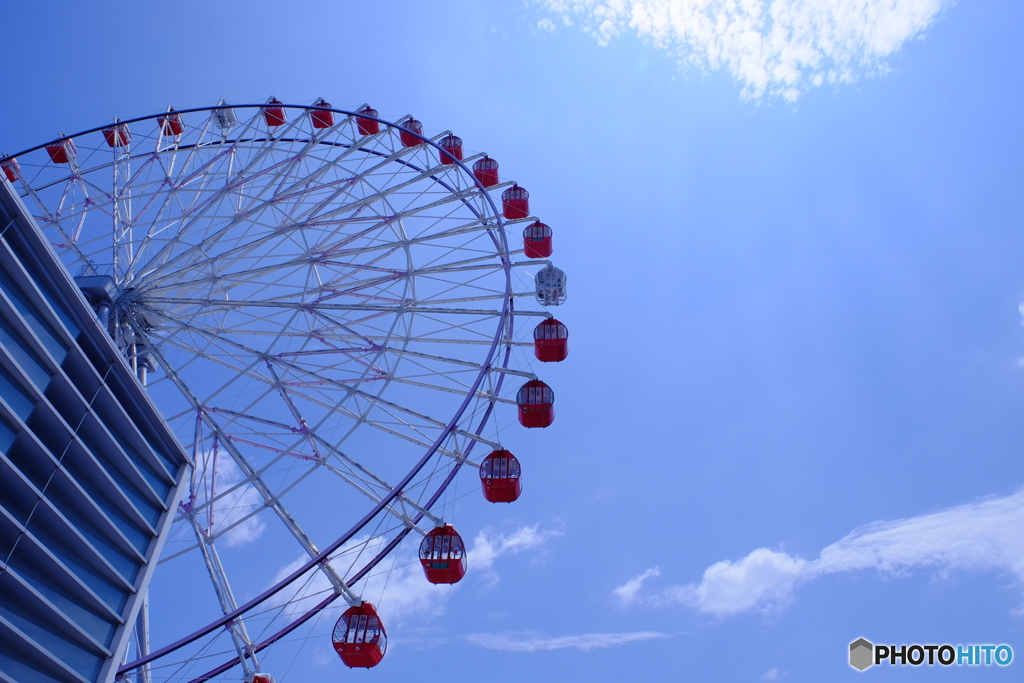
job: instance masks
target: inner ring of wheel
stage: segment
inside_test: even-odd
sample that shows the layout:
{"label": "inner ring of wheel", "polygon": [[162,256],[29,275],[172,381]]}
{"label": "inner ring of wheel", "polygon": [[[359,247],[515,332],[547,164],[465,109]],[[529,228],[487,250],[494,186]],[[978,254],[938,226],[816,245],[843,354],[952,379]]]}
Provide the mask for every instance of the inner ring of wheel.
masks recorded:
{"label": "inner ring of wheel", "polygon": [[[259,595],[229,613],[179,640],[120,667],[117,674],[124,674],[161,658],[211,633],[253,609],[289,586],[309,570],[326,561],[330,555],[351,539],[384,511],[432,458],[457,426],[492,367],[507,368],[512,347],[507,346],[498,363],[494,363],[504,333],[511,339],[513,325],[511,267],[503,217],[491,196],[461,160],[454,159],[455,163],[468,178],[472,178],[489,206],[495,225],[487,231],[500,256],[505,279],[505,292],[496,330],[481,367],[459,408],[423,456],[401,480],[368,512],[347,531],[303,565]],[[288,624],[285,628],[256,645],[255,652],[265,648],[305,622],[340,596],[334,593]],[[404,528],[361,568],[345,579],[350,585],[359,581],[400,543],[411,529]],[[399,129],[401,124],[340,109],[299,105],[280,105],[285,109],[295,109],[304,113],[313,110],[329,111],[347,117],[356,117],[372,120],[393,129]],[[10,157],[17,158],[60,142],[99,132],[110,126],[101,126],[69,136],[65,136],[23,151]],[[227,105],[177,110],[177,114],[211,112],[222,109],[259,109],[265,106],[261,104]],[[459,460],[424,506],[430,510],[457,474],[462,464]],[[202,680],[219,674],[238,664],[237,656],[197,679]],[[493,400],[485,411],[474,433],[480,434],[493,412]],[[162,113],[121,121],[124,125],[154,120],[167,114]],[[413,134],[440,153],[442,147],[426,137],[401,129],[408,134]],[[430,179],[451,193],[457,190],[435,175],[429,175]],[[352,145],[327,140],[316,140],[320,144],[348,148]],[[359,151],[383,157],[387,155],[379,150],[358,147]],[[463,197],[462,202],[484,223],[484,217]],[[401,158],[393,160],[421,172],[425,170]],[[230,144],[262,141],[258,138],[226,140]],[[305,138],[273,138],[280,141],[313,142]],[[499,372],[494,393],[499,391],[505,375]],[[424,515],[419,512],[413,519],[417,524]],[[472,448],[476,441],[471,441],[467,450]],[[90,170],[104,168],[100,165]]]}

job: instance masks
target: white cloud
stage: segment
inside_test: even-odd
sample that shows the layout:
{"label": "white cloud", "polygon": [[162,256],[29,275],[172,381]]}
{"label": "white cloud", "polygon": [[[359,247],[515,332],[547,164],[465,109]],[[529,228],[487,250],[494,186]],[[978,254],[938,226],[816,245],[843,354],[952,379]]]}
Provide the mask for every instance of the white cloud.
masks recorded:
{"label": "white cloud", "polygon": [[643,584],[648,579],[660,576],[660,570],[656,567],[647,570],[640,574],[632,578],[623,585],[616,588],[612,591],[614,597],[618,600],[621,605],[626,606],[636,601],[637,595]]}
{"label": "white cloud", "polygon": [[1009,496],[989,499],[903,520],[874,523],[856,530],[837,542],[823,549],[817,559],[810,561],[761,547],[736,562],[725,560],[709,566],[700,583],[673,587],[646,594],[640,592],[645,580],[658,575],[655,570],[649,570],[614,590],[613,594],[621,603],[651,606],[683,604],[708,614],[723,617],[755,609],[770,611],[783,607],[790,601],[796,586],[824,575],[873,569],[885,575],[902,575],[915,568],[928,568],[944,572],[963,570],[1010,572],[1024,585],[1024,493],[1023,489]]}
{"label": "white cloud", "polygon": [[953,0],[537,0],[569,26],[575,19],[602,44],[629,29],[673,56],[682,64],[702,70],[726,69],[743,86],[743,97],[757,99],[768,93],[793,101],[810,88],[827,83],[851,83],[861,76],[886,72],[886,59],[899,50],[905,42],[921,35]]}
{"label": "white cloud", "polygon": [[780,674],[777,668],[773,668],[761,675],[761,680],[770,681],[779,680]]}
{"label": "white cloud", "polygon": [[506,554],[516,554],[522,551],[536,549],[545,545],[550,538],[561,535],[561,531],[551,530],[541,530],[536,525],[520,527],[510,534],[497,534],[490,528],[480,531],[474,539],[473,544],[467,553],[467,562],[471,570],[484,572],[490,579],[493,584],[499,578],[493,570],[494,561],[499,557]]}
{"label": "white cloud", "polygon": [[666,634],[655,632],[601,633],[543,638],[533,632],[521,633],[491,634],[473,634],[466,637],[467,641],[487,649],[514,652],[532,652],[572,648],[587,652],[594,649],[606,648],[639,641],[670,637]]}
{"label": "white cloud", "polygon": [[700,611],[720,616],[726,616],[758,607],[780,607],[789,602],[795,583],[802,578],[807,562],[781,553],[762,548],[754,551],[736,563],[726,560],[714,564],[705,571],[702,582],[696,586],[677,587],[670,592],[675,601],[695,605]]}

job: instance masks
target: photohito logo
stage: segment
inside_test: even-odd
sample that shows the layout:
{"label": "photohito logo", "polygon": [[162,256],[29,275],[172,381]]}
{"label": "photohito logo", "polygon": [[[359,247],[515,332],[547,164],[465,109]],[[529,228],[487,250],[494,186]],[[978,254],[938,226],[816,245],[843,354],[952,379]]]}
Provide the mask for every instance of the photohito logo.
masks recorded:
{"label": "photohito logo", "polygon": [[849,664],[860,672],[872,666],[887,663],[891,666],[902,665],[919,666],[923,664],[930,666],[938,665],[947,666],[1008,666],[1013,658],[1013,648],[1006,644],[938,645],[934,644],[892,645],[875,645],[862,637],[850,643],[849,650]]}

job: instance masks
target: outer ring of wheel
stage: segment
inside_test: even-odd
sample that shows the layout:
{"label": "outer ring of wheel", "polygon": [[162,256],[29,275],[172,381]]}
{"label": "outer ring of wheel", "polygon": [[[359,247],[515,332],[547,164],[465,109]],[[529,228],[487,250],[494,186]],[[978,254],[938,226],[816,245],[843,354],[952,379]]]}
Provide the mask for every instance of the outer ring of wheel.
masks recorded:
{"label": "outer ring of wheel", "polygon": [[[495,219],[495,228],[487,231],[498,245],[505,277],[505,292],[497,330],[478,374],[460,407],[425,454],[401,480],[367,513],[342,535],[293,572],[257,596],[220,618],[186,636],[147,655],[126,663],[118,668],[117,675],[121,676],[157,660],[209,634],[250,611],[286,588],[308,571],[328,559],[330,555],[353,537],[384,510],[434,456],[437,450],[452,433],[486,376],[492,369],[503,335],[512,337],[514,321],[512,298],[511,264],[503,215],[491,195],[461,159],[451,159],[468,177],[472,178],[486,200]],[[279,640],[334,602],[341,595],[334,593],[272,635],[254,646],[254,653],[261,651]],[[360,569],[344,580],[350,585],[359,581],[401,543],[411,530],[405,527]],[[327,111],[347,117],[357,117],[374,121],[393,129],[401,128],[400,124],[383,119],[341,109],[308,105],[282,104],[275,106],[307,112],[318,110]],[[15,159],[63,141],[101,132],[111,124],[107,124],[74,134],[60,137],[8,156]],[[231,104],[175,110],[178,115],[227,109],[262,109],[266,104]],[[457,462],[424,506],[430,510],[461,469],[463,462]],[[237,656],[194,679],[192,683],[209,680],[239,664],[241,659]],[[166,111],[155,114],[119,121],[123,125],[153,120],[165,116]],[[493,412],[493,401],[487,408],[474,433],[480,434]],[[422,135],[402,129],[441,153],[441,146]],[[510,358],[511,347],[507,346],[497,367],[506,368]],[[504,373],[499,373],[495,391],[499,391],[504,380]],[[419,512],[412,520],[417,523],[425,516]],[[450,190],[439,178],[430,178]],[[474,441],[467,447],[467,455],[474,445]]]}

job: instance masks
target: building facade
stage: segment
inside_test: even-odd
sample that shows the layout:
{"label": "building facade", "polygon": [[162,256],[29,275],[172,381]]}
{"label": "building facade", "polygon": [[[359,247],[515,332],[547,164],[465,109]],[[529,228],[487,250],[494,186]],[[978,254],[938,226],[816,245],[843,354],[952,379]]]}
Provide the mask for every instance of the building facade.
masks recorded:
{"label": "building facade", "polygon": [[107,333],[79,286],[65,269],[7,180],[0,175],[0,680],[4,683],[91,683],[112,681],[128,644],[188,470],[188,458]]}

